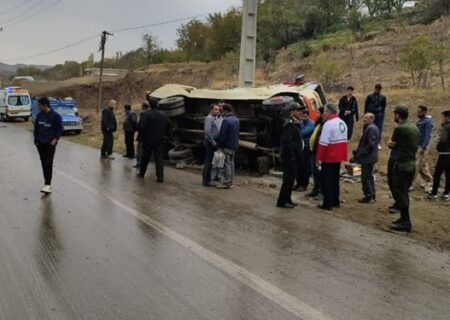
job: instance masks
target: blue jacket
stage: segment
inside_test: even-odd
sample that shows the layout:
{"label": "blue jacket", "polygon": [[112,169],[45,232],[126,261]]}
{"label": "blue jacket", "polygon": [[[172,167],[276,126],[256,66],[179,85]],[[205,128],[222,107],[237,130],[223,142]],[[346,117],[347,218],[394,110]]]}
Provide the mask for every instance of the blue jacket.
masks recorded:
{"label": "blue jacket", "polygon": [[305,147],[309,149],[310,139],[315,128],[315,122],[312,120],[305,121],[307,122],[301,121],[299,124],[299,128],[301,129],[302,137]]}
{"label": "blue jacket", "polygon": [[50,144],[54,138],[59,139],[61,136],[64,130],[61,116],[56,112],[51,109],[49,113],[39,112],[37,116],[34,123],[34,140],[36,145],[41,144]]}
{"label": "blue jacket", "polygon": [[234,114],[230,114],[225,116],[223,120],[218,139],[218,144],[220,149],[226,149],[237,150],[239,146],[239,135],[240,127],[239,120]]}
{"label": "blue jacket", "polygon": [[420,133],[419,147],[423,149],[429,148],[431,140],[432,136],[432,132],[434,125],[431,116],[426,116],[426,117],[419,119],[416,123]]}

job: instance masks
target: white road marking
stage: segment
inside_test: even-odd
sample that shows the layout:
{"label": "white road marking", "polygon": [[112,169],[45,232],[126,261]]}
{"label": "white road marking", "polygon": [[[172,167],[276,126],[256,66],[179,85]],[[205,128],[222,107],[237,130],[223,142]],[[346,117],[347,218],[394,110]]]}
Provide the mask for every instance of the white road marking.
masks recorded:
{"label": "white road marking", "polygon": [[200,245],[188,238],[181,235],[153,218],[149,217],[106,194],[71,176],[59,170],[54,170],[59,174],[69,180],[96,195],[105,198],[131,215],[142,221],[148,225],[196,254],[211,264],[254,290],[263,296],[272,301],[301,319],[322,320],[330,320],[332,319],[319,310],[312,307],[271,284],[265,280],[233,262],[220,256]]}

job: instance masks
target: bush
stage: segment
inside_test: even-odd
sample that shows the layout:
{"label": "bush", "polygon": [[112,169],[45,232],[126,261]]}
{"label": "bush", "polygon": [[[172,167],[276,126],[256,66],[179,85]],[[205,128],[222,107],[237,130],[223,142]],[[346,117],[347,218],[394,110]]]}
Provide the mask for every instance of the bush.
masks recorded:
{"label": "bush", "polygon": [[340,75],[342,70],[340,66],[333,58],[329,52],[322,52],[317,58],[314,65],[314,68],[318,77],[324,85],[328,87],[332,87],[336,82]]}

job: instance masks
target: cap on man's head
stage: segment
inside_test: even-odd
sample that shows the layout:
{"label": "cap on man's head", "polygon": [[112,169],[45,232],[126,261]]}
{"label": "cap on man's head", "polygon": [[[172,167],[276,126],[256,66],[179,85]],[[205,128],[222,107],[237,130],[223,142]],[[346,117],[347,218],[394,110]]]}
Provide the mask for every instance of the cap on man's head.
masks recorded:
{"label": "cap on man's head", "polygon": [[406,115],[409,114],[409,110],[408,106],[404,105],[397,105],[394,110],[394,113]]}
{"label": "cap on man's head", "polygon": [[380,84],[376,84],[375,87],[375,89],[377,89],[381,90],[382,89],[382,85]]}

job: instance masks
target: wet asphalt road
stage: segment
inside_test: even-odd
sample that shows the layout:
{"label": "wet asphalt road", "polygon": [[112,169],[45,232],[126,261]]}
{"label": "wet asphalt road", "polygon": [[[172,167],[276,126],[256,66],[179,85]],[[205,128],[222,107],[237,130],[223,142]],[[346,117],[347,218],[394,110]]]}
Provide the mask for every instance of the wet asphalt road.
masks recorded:
{"label": "wet asphalt road", "polygon": [[168,169],[164,186],[155,183],[152,168],[145,180],[136,179],[132,162],[121,159],[100,163],[97,150],[62,141],[57,149],[54,182],[54,194],[43,198],[39,192],[42,181],[40,166],[30,132],[12,125],[0,129],[0,319],[134,319],[363,319],[450,319],[450,254],[400,236],[329,217],[322,213],[300,208],[294,211],[284,211],[274,208],[275,199],[237,187],[231,190],[203,189],[200,185],[200,177],[189,173]]}

